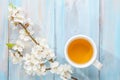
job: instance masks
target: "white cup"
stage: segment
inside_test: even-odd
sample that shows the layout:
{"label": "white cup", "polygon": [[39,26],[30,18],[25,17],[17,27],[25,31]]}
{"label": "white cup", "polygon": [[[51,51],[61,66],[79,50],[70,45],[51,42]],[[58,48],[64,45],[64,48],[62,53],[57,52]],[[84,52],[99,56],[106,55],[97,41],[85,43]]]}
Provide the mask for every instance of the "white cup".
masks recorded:
{"label": "white cup", "polygon": [[[74,36],[68,40],[65,46],[65,51],[64,49],[65,57],[70,64],[75,67],[80,68],[84,68],[89,66],[93,64],[98,70],[100,70],[102,66],[102,64],[96,59],[97,55],[97,48],[94,41],[89,37],[84,35],[78,35]],[[83,64],[78,64],[73,62],[68,56],[68,47],[70,43],[74,40],[78,39],[82,39],[81,38],[86,40],[92,45],[93,49],[93,56],[92,57],[87,63]]]}

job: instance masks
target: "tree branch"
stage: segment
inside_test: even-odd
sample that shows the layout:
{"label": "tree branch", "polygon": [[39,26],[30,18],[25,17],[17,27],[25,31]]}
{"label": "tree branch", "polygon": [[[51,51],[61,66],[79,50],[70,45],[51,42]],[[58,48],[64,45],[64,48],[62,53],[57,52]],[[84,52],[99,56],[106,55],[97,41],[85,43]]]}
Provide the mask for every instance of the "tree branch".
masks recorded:
{"label": "tree branch", "polygon": [[24,25],[21,23],[19,23],[28,35],[35,44],[39,45],[39,43],[34,39],[30,33],[26,28],[27,27],[30,25]]}
{"label": "tree branch", "polygon": [[[36,45],[39,45],[39,43],[34,39],[30,33],[26,28],[27,27],[30,25],[24,25],[21,23],[19,23],[28,35],[31,39]],[[77,78],[73,77],[70,78],[73,80],[79,80]],[[46,70],[51,70],[51,68],[46,68]],[[48,61],[53,62],[53,60],[50,60]],[[19,52],[18,51],[18,53],[19,53]]]}
{"label": "tree branch", "polygon": [[73,77],[70,78],[73,80],[79,80],[77,78]]}

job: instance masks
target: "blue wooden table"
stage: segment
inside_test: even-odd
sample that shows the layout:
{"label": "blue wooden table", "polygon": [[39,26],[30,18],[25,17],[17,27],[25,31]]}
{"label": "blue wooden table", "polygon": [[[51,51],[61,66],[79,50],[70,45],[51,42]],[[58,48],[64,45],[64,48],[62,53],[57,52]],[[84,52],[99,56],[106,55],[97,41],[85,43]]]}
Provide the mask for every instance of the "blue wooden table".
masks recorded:
{"label": "blue wooden table", "polygon": [[74,76],[78,78],[78,80],[120,80],[120,50],[120,0],[0,0],[0,80],[40,80],[42,77],[42,80],[60,80],[58,76],[49,73],[45,76],[39,77],[33,77],[26,75],[19,65],[13,65],[9,59],[8,55],[8,51],[6,45],[5,45],[8,41],[9,40],[14,37],[9,30],[8,25],[9,27],[7,18],[8,14],[8,3],[12,2],[14,4],[17,6],[22,7],[27,13],[29,17],[31,17],[36,26],[35,28],[39,28],[41,30],[39,32],[45,37],[47,38],[51,48],[54,49],[55,54],[56,52],[57,60],[63,63],[67,63],[64,56],[64,46],[66,41],[71,37],[78,34],[83,34],[91,37],[95,42],[97,46],[98,52],[98,57],[97,57],[101,62],[103,65],[103,67],[99,72],[95,67],[91,66],[90,67],[83,69],[73,68]]}

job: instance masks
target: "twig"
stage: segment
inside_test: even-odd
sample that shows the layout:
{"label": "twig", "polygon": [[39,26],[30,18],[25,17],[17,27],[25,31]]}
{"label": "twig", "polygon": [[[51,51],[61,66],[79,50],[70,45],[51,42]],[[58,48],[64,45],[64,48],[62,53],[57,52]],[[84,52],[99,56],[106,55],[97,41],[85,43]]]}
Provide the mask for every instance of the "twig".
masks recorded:
{"label": "twig", "polygon": [[[30,25],[24,25],[21,23],[19,23],[26,32],[28,35],[36,45],[39,45],[39,43],[34,39],[30,33],[26,28],[27,27]],[[70,78],[73,80],[79,80],[77,78],[73,77]],[[51,68],[46,68],[46,70],[51,70]],[[53,62],[53,60],[50,60],[48,61]],[[19,50],[18,53],[20,54]],[[22,56],[21,54],[20,56]]]}
{"label": "twig", "polygon": [[73,80],[79,80],[77,78],[73,77],[70,78]]}
{"label": "twig", "polygon": [[[78,79],[72,76],[71,79],[74,80],[78,80]],[[46,70],[51,70],[51,68],[46,68]]]}
{"label": "twig", "polygon": [[[23,57],[22,53],[20,51],[16,50],[15,51],[21,56],[19,57]],[[13,55],[15,56],[15,52]]]}
{"label": "twig", "polygon": [[22,58],[23,56],[20,51],[17,50],[18,53]]}
{"label": "twig", "polygon": [[46,68],[46,70],[51,70],[51,68]]}
{"label": "twig", "polygon": [[26,25],[26,26],[21,23],[19,23],[26,32],[28,35],[32,40],[35,44],[39,45],[39,43],[34,39],[30,33],[26,28],[27,27],[30,25]]}

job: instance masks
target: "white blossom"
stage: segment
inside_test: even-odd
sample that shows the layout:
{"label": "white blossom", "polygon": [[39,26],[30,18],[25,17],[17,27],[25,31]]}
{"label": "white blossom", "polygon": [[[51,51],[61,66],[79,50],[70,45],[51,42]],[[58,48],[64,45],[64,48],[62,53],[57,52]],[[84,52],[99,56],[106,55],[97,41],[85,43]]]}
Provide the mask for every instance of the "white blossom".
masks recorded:
{"label": "white blossom", "polygon": [[34,46],[32,49],[32,53],[35,57],[37,59],[42,62],[45,62],[46,54],[43,48],[44,47],[42,47],[38,45]]}
{"label": "white blossom", "polygon": [[33,54],[36,54],[42,52],[43,49],[44,48],[38,45],[34,45],[36,46],[33,46],[32,51]]}
{"label": "white blossom", "polygon": [[11,49],[16,50],[20,52],[22,52],[24,48],[24,44],[21,40],[17,40],[15,46]]}
{"label": "white blossom", "polygon": [[36,74],[39,76],[47,74],[46,73],[46,66],[45,65],[41,65],[38,69],[37,71],[36,69]]}
{"label": "white blossom", "polygon": [[53,53],[51,49],[43,45],[42,46],[40,45],[35,45],[32,49],[32,54],[34,54],[36,58],[40,60],[41,61],[46,62],[46,60],[54,59],[55,58],[55,54]]}
{"label": "white blossom", "polygon": [[45,48],[49,48],[48,44],[46,39],[42,38],[36,38],[36,40],[39,44],[41,46]]}
{"label": "white blossom", "polygon": [[55,61],[52,63],[51,64],[51,68],[55,68],[59,66],[59,62]]}
{"label": "white blossom", "polygon": [[29,26],[33,26],[33,23],[31,19],[30,18],[26,18],[28,19],[25,19],[24,24],[29,24]]}
{"label": "white blossom", "polygon": [[42,65],[41,67],[41,63],[38,59],[37,60],[33,54],[26,54],[23,59],[24,60],[24,64],[23,65],[26,73],[30,75],[36,75],[34,74],[40,75],[44,75],[46,70],[46,67]]}
{"label": "white blossom", "polygon": [[24,41],[29,41],[30,39],[30,38],[27,33],[26,33],[24,29],[20,29],[22,30],[19,30],[19,38]]}
{"label": "white blossom", "polygon": [[[24,41],[29,41],[30,39],[30,38],[27,33],[26,33],[24,29],[20,29],[19,32],[20,35],[19,36],[20,39]],[[34,32],[31,26],[26,28],[28,29],[29,32],[31,36],[32,34],[33,36]]]}
{"label": "white blossom", "polygon": [[8,17],[10,22],[15,25],[19,23],[24,23],[25,18],[24,15],[25,17],[24,13],[21,8],[15,8],[9,7],[8,11],[9,9],[9,13]]}
{"label": "white blossom", "polygon": [[9,10],[9,13],[8,18],[11,23],[16,26],[19,22],[20,23],[24,25],[27,24],[30,26],[34,25],[33,24],[33,23],[30,18],[26,18],[26,17],[23,10],[20,8],[15,8],[9,7],[8,12]]}
{"label": "white blossom", "polygon": [[71,77],[71,75],[72,71],[71,66],[70,66],[66,64],[62,65],[61,64],[58,68],[57,75],[58,73],[63,80],[68,79],[72,78]]}
{"label": "white blossom", "polygon": [[46,59],[50,60],[50,59],[54,60],[56,57],[55,58],[55,53],[50,49],[48,50],[46,51],[48,51],[48,55],[47,55]]}
{"label": "white blossom", "polygon": [[[24,60],[23,67],[24,68],[26,73],[30,75],[35,75],[35,69],[33,68],[36,68],[38,63],[39,63],[34,57],[33,55],[27,54],[26,54],[23,59]],[[39,65],[38,64],[38,66],[39,66]]]}
{"label": "white blossom", "polygon": [[21,53],[15,52],[15,53],[10,50],[9,49],[9,53],[12,60],[13,64],[21,63],[22,59],[23,59],[21,55],[19,54]]}
{"label": "white blossom", "polygon": [[54,62],[50,64],[52,74],[53,73],[57,73],[59,64],[59,62],[55,61]]}

